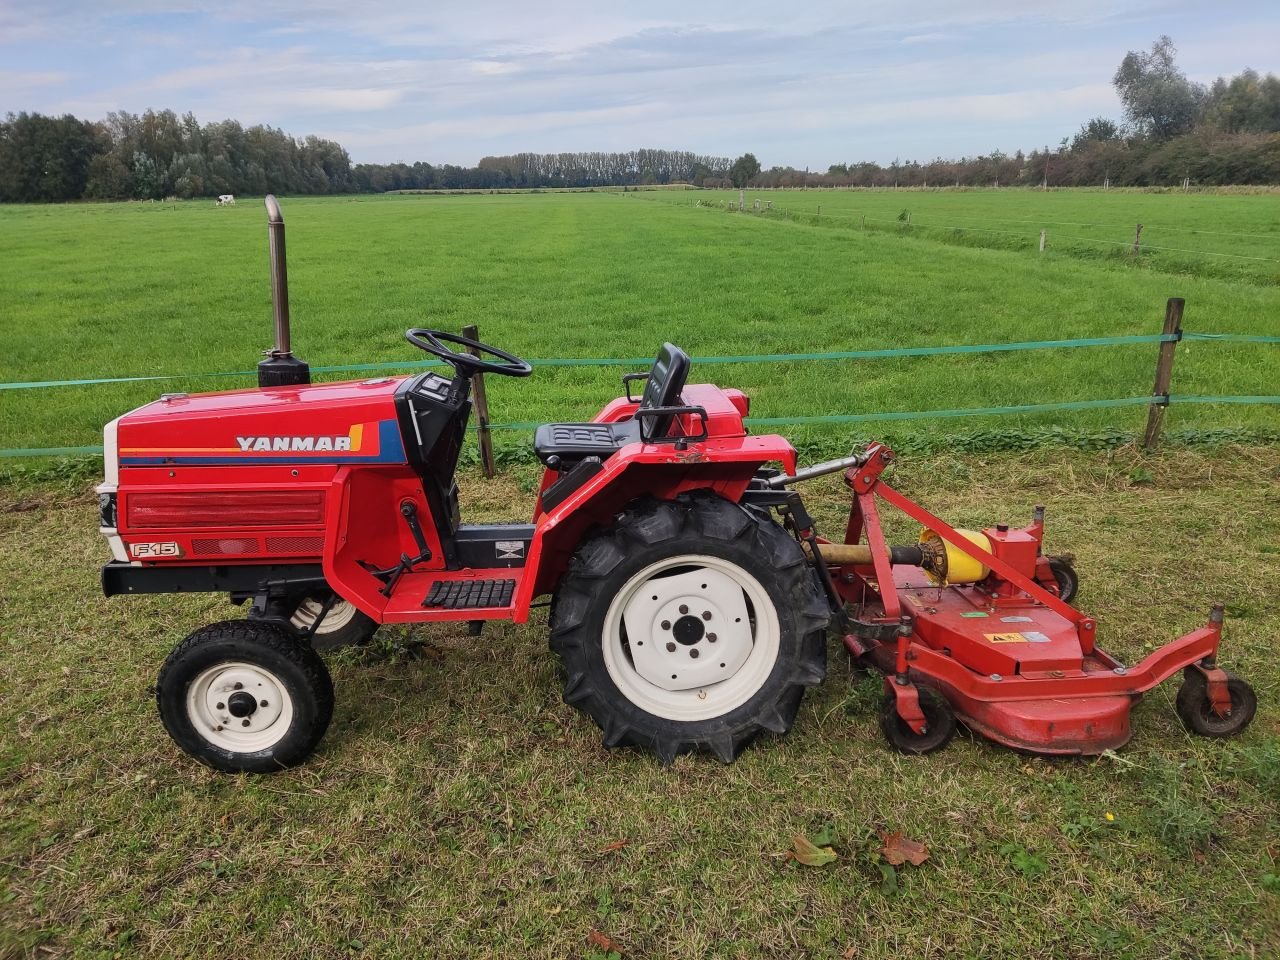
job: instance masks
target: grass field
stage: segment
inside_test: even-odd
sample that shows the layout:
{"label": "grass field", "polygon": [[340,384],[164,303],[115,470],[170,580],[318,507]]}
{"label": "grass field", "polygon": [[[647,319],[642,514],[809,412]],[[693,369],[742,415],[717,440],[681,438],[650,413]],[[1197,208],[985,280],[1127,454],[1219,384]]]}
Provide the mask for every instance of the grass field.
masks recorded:
{"label": "grass field", "polygon": [[[890,360],[696,366],[697,355],[740,355],[1157,333],[1167,296],[1186,297],[1188,331],[1276,334],[1280,289],[1272,283],[1134,268],[1126,263],[954,246],[925,238],[727,215],[670,203],[686,194],[561,194],[286,200],[296,348],[313,365],[417,360],[400,336],[406,326],[478,324],[486,339],[531,357],[644,357],[672,338],[695,356],[695,374],[750,391],[756,416],[778,417],[998,406],[1148,395],[1155,345]],[[0,448],[96,444],[101,422],[167,389],[220,389],[251,380],[192,378],[191,373],[250,370],[270,336],[264,217],[256,202],[225,210],[205,203],[21,207],[0,209],[0,319],[7,348],[0,357],[0,382],[174,374],[178,381],[0,392]],[[1002,192],[939,195],[1010,217],[1037,203],[1066,220],[1101,202],[1109,219],[1148,217],[1195,202],[1201,227],[1236,224],[1248,208],[1252,230],[1280,224],[1280,196],[1222,197]],[[530,381],[497,383],[490,392],[496,422],[581,417],[617,393],[620,368],[542,368]],[[1280,352],[1275,346],[1186,343],[1179,350],[1174,390],[1191,395],[1276,394]],[[891,433],[1014,431],[1057,425],[1083,430],[1139,428],[1144,410],[1129,408],[958,421],[893,424]],[[1276,408],[1187,406],[1170,414],[1171,429],[1271,428]],[[834,443],[871,431],[861,425],[822,431]],[[898,203],[882,193],[843,193],[838,201]]]}
{"label": "grass field", "polygon": [[[151,685],[168,648],[197,626],[238,613],[220,597],[101,598],[95,573],[106,555],[85,480],[93,462],[0,477],[0,957],[607,957],[609,936],[629,957],[1274,957],[1280,954],[1280,601],[1280,447],[1221,440],[1277,433],[1277,406],[1174,405],[1166,428],[1219,446],[1169,445],[1153,456],[1116,443],[1142,427],[1145,408],[786,429],[810,455],[884,432],[918,453],[903,459],[895,484],[951,520],[968,525],[1026,518],[1033,503],[1048,504],[1049,548],[1077,554],[1084,609],[1098,617],[1103,641],[1128,661],[1201,624],[1212,601],[1229,603],[1224,663],[1254,683],[1261,704],[1255,724],[1237,741],[1190,738],[1174,718],[1172,681],[1135,709],[1136,740],[1116,754],[1089,761],[1035,760],[961,735],[943,754],[912,760],[888,752],[877,729],[878,681],[850,674],[834,642],[828,681],[806,700],[792,736],[761,741],[731,767],[689,756],[665,770],[644,754],[604,751],[592,722],[563,704],[541,618],[526,627],[383,629],[371,648],[332,656],[338,711],[317,756],[301,769],[267,778],[223,778],[184,759],[157,722]],[[770,194],[776,206],[823,203],[823,219],[741,216],[686,205],[711,194],[584,194],[285,199],[296,349],[313,365],[418,360],[401,336],[404,327],[479,324],[484,338],[529,357],[644,357],[671,338],[694,354],[694,377],[746,388],[758,418],[905,411],[1142,396],[1150,391],[1155,345],[936,358],[697,366],[697,357],[1158,333],[1167,296],[1186,296],[1188,331],[1278,335],[1280,284],[1255,261],[1228,270],[1204,257],[1098,257],[1051,242],[1043,259],[1023,239],[982,241],[915,223],[988,217],[1034,238],[1043,223],[1145,224],[1152,244],[1163,224],[1195,229],[1200,250],[1230,251],[1216,232],[1250,233],[1276,257],[1280,198],[1018,191],[892,194]],[[101,423],[165,390],[220,389],[253,381],[190,374],[251,369],[271,334],[263,210],[247,200],[229,210],[202,203],[0,208],[0,382],[156,374],[176,380],[0,392],[0,448],[97,444]],[[619,391],[620,368],[541,368],[528,381],[489,380],[497,422],[586,417]],[[1175,393],[1276,395],[1280,346],[1185,342],[1178,347]],[[494,482],[464,475],[463,508],[471,520],[526,520],[538,477],[515,456]],[[924,865],[890,870],[879,853],[878,828],[900,831],[930,847]],[[837,530],[844,505],[836,484],[818,480],[806,494],[824,530]],[[830,840],[840,859],[821,869],[787,859],[795,834]],[[522,449],[528,435],[509,432],[503,449]],[[890,222],[861,230],[860,210]],[[910,232],[895,224],[901,208],[914,211]],[[1101,437],[1113,450],[1072,449]]]}
{"label": "grass field", "polygon": [[[753,213],[755,200],[760,200],[763,216],[797,218],[810,225],[907,233],[924,240],[1017,251],[1036,258],[1041,228],[1046,231],[1046,256],[1118,263],[1166,273],[1207,275],[1264,284],[1280,284],[1280,193],[1157,193],[1128,190],[1026,190],[878,189],[874,190],[782,191],[747,191],[744,200]],[[667,203],[739,204],[738,191],[716,191],[677,196],[640,195]],[[1136,225],[1142,223],[1140,257],[1133,256]]]}
{"label": "grass field", "polygon": [[[1174,718],[1172,681],[1135,709],[1136,740],[1113,756],[1087,761],[1032,759],[961,736],[943,753],[907,760],[884,747],[877,727],[878,681],[851,677],[834,642],[828,681],[807,699],[790,737],[760,741],[732,766],[685,756],[668,770],[638,752],[604,752],[595,725],[563,704],[540,618],[524,628],[492,626],[476,641],[460,626],[384,630],[371,650],[331,658],[339,707],[319,754],[299,770],[270,777],[220,777],[181,757],[158,725],[149,686],[170,644],[198,625],[234,614],[219,597],[102,599],[92,571],[103,558],[92,497],[36,491],[0,507],[0,538],[23,548],[0,551],[5,627],[0,647],[0,956],[550,957],[605,957],[587,938],[596,929],[637,958],[882,957],[1273,957],[1280,953],[1280,672],[1277,668],[1280,486],[1274,447],[1086,456],[1061,451],[915,459],[898,471],[903,488],[954,519],[971,523],[1026,516],[1033,502],[1049,503],[1049,546],[1077,552],[1084,608],[1099,617],[1101,638],[1128,660],[1201,623],[1213,599],[1229,601],[1225,663],[1255,683],[1261,711],[1245,736],[1225,743],[1188,737]],[[494,482],[467,480],[463,501],[472,516],[497,520],[519,515],[535,479],[523,466]],[[879,855],[878,826],[928,844],[927,862],[890,871]],[[840,859],[821,869],[786,860],[795,833],[831,841]],[[813,500],[820,523],[833,530],[843,507],[834,485],[818,483]]]}

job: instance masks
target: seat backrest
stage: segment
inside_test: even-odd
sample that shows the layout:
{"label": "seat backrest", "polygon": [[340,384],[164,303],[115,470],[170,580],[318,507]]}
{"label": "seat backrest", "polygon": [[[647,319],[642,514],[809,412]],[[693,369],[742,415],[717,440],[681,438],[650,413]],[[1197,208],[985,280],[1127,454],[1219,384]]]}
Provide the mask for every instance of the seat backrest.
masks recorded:
{"label": "seat backrest", "polygon": [[[690,359],[684,351],[669,342],[664,342],[652,365],[640,403],[640,410],[680,405],[682,391],[686,384],[690,366]],[[645,435],[653,437],[666,437],[670,432],[675,419],[675,415],[666,415],[649,419],[644,431]]]}

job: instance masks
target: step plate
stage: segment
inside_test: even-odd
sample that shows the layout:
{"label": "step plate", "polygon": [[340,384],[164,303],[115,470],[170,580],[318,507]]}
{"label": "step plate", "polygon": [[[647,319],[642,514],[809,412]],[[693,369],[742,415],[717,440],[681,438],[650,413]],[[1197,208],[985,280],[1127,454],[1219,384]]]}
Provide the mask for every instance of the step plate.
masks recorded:
{"label": "step plate", "polygon": [[462,609],[503,607],[510,606],[516,583],[515,579],[493,579],[489,580],[456,580],[435,582],[421,606],[429,608]]}

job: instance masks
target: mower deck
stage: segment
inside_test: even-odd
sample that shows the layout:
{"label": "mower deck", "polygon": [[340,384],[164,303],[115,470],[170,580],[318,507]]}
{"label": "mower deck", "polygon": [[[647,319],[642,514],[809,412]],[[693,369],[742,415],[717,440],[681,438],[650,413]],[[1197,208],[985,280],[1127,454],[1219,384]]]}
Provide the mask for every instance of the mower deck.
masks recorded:
{"label": "mower deck", "polygon": [[[879,480],[892,455],[878,448],[871,458],[845,475],[854,495],[846,545],[816,545],[834,558],[854,556],[846,549],[866,536],[868,561],[829,567],[834,589],[850,610],[851,628],[844,641],[850,653],[880,670],[903,727],[907,752],[912,736],[925,737],[929,724],[921,702],[921,688],[941,695],[954,715],[982,736],[1017,749],[1052,755],[1094,755],[1122,746],[1130,739],[1130,710],[1143,694],[1181,670],[1198,675],[1213,717],[1227,723],[1233,708],[1228,675],[1215,665],[1222,632],[1222,607],[1215,607],[1207,624],[1158,649],[1134,666],[1128,666],[1096,645],[1097,622],[1066,602],[1041,553],[1043,510],[1038,508],[1031,526],[1013,531],[1003,524],[980,532],[956,530]],[[882,499],[921,523],[927,531],[913,563],[891,560],[896,551],[912,551],[885,545],[876,500]],[[944,543],[949,562],[966,571],[958,583],[944,560],[940,568],[924,555]]]}

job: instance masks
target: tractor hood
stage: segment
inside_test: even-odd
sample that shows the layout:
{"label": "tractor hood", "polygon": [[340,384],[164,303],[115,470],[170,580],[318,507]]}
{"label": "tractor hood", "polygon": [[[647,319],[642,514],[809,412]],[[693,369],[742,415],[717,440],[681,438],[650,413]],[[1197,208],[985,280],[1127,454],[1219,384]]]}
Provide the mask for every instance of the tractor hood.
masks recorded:
{"label": "tractor hood", "polygon": [[406,378],[398,377],[352,382],[245,390],[193,395],[170,394],[125,415],[107,426],[105,440],[108,458],[116,454],[120,468],[181,464],[206,465],[313,463],[404,463],[405,455],[396,419],[394,395]]}

